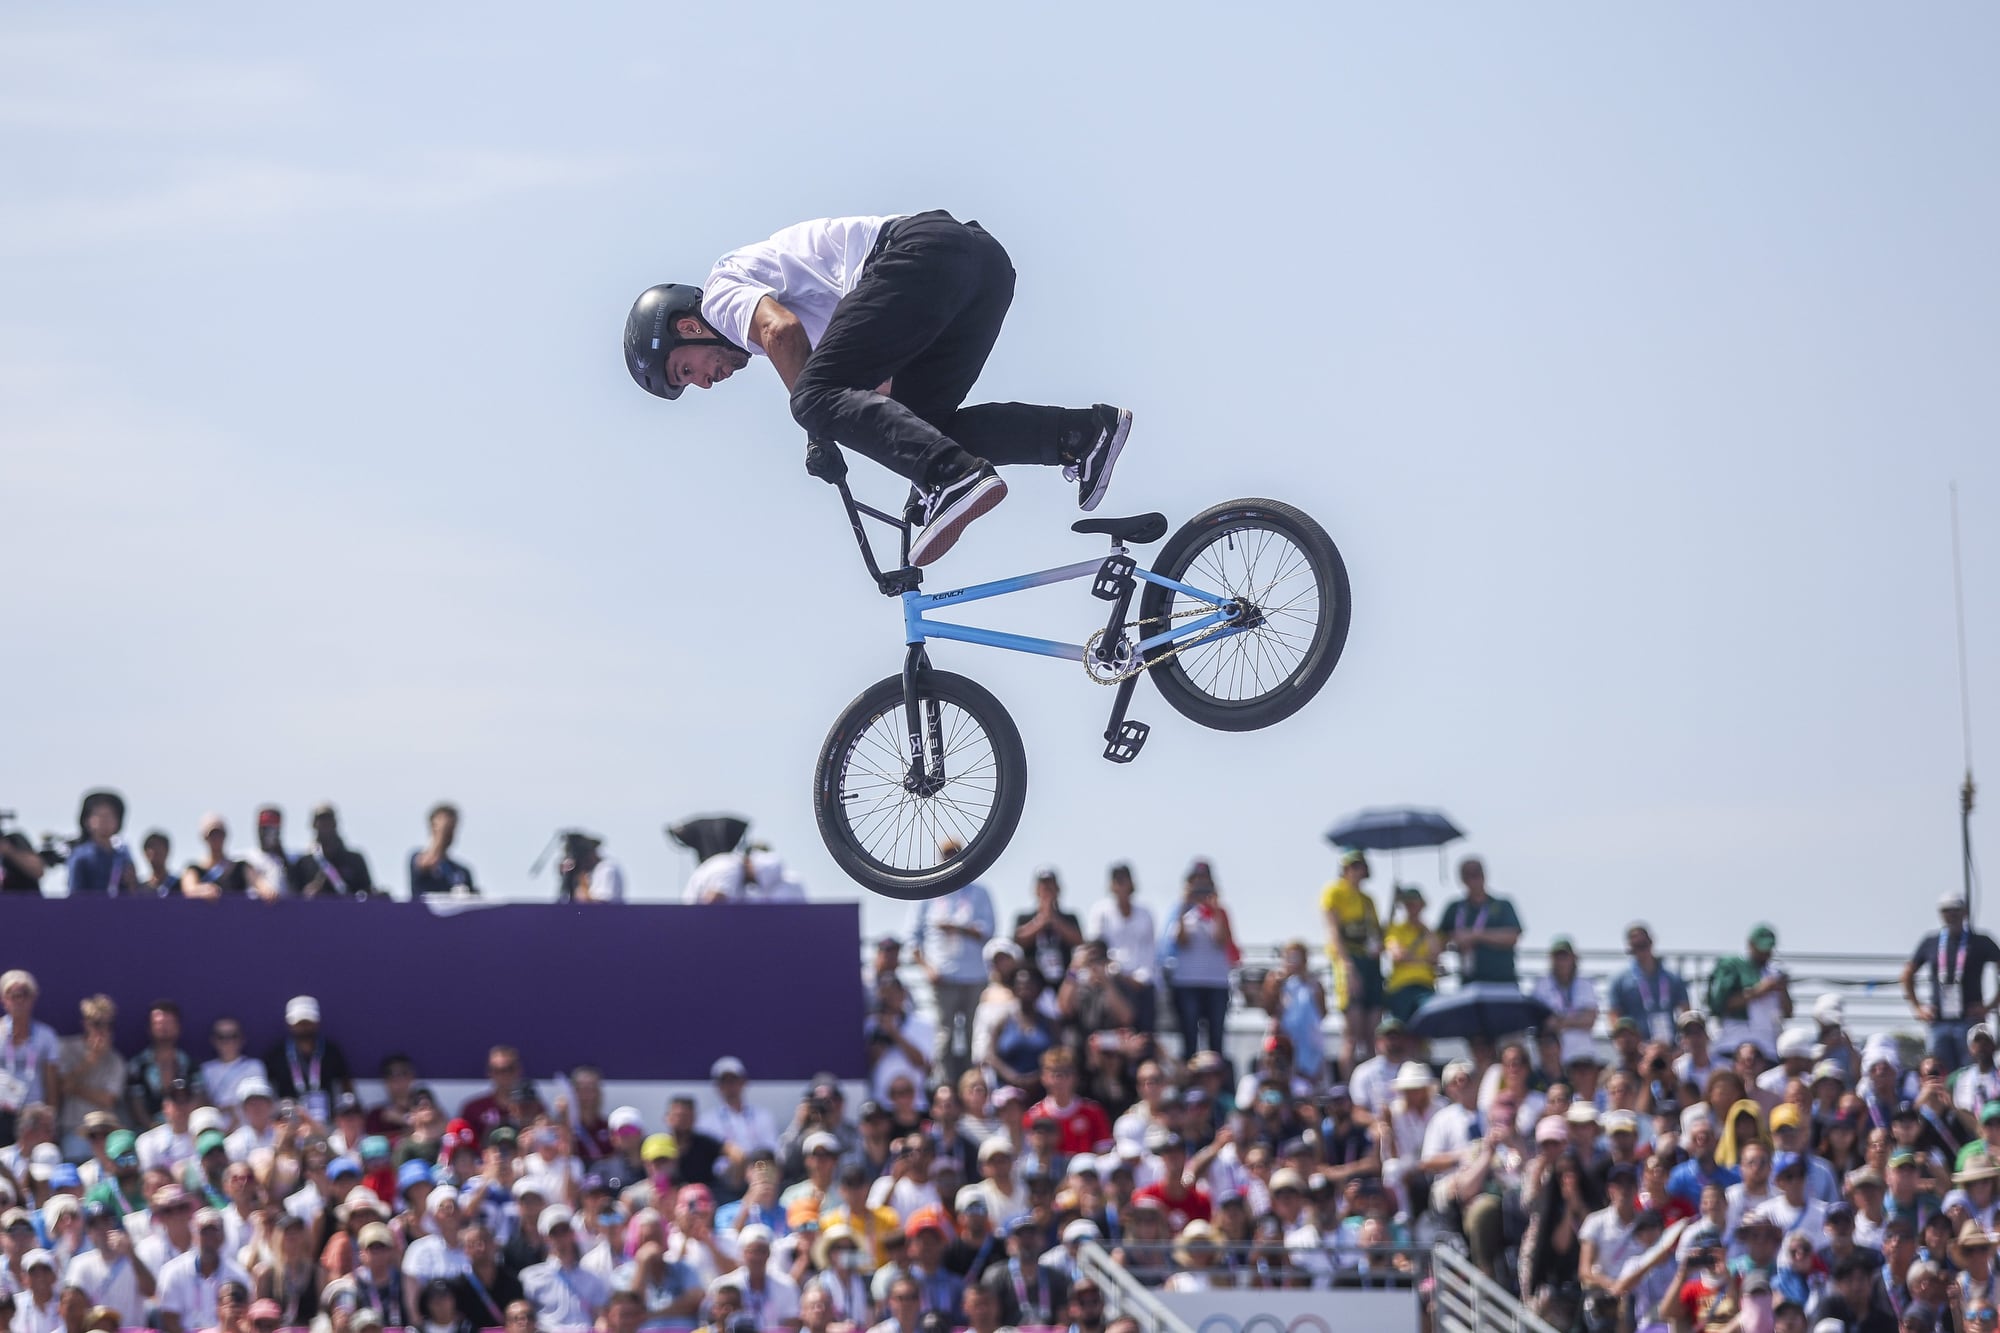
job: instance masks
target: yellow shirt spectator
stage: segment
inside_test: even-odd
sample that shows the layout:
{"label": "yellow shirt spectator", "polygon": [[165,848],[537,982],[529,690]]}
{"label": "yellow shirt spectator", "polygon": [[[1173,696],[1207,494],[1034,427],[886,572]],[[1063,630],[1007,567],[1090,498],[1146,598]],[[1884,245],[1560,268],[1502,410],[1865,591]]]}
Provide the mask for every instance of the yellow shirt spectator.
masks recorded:
{"label": "yellow shirt spectator", "polygon": [[[1395,946],[1389,950],[1392,960],[1386,986],[1390,992],[1414,986],[1436,989],[1437,972],[1425,946],[1432,930],[1421,922],[1402,920],[1389,925],[1384,932],[1385,946]],[[1403,961],[1392,961],[1399,951]]]}
{"label": "yellow shirt spectator", "polygon": [[853,1232],[858,1242],[859,1261],[863,1271],[872,1272],[884,1263],[883,1238],[892,1233],[901,1235],[902,1224],[896,1213],[887,1207],[864,1208],[857,1213],[852,1211],[843,1203],[831,1208],[822,1208],[819,1214],[822,1232],[836,1225],[845,1225]]}
{"label": "yellow shirt spectator", "polygon": [[1376,904],[1365,891],[1344,877],[1327,884],[1323,891],[1321,901],[1322,911],[1335,935],[1339,949],[1352,956],[1369,957],[1383,936]]}
{"label": "yellow shirt spectator", "polygon": [[1326,886],[1321,897],[1322,910],[1333,938],[1330,946],[1348,959],[1345,967],[1334,958],[1334,1007],[1343,1011],[1353,1007],[1379,1009],[1383,1002],[1379,952],[1382,930],[1377,907],[1355,877],[1345,874]]}

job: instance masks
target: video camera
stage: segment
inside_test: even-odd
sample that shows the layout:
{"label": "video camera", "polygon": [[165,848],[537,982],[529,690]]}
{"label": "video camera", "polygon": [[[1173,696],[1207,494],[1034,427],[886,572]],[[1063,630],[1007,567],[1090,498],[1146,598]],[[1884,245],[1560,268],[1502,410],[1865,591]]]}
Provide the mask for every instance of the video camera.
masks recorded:
{"label": "video camera", "polygon": [[[52,832],[43,832],[40,842],[33,850],[48,867],[65,864],[69,857],[70,844]],[[20,833],[25,840],[33,841],[17,827],[18,813],[12,810],[0,810],[0,838],[12,833]]]}

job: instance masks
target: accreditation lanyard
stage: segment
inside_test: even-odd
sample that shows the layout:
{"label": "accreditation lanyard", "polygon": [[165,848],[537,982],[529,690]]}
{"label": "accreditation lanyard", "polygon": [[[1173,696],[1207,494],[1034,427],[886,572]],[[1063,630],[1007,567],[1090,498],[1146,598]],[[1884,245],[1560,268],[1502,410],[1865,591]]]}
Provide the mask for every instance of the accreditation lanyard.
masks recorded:
{"label": "accreditation lanyard", "polygon": [[294,1087],[300,1093],[321,1090],[321,1080],[323,1056],[323,1047],[317,1044],[309,1064],[303,1071],[300,1064],[295,1043],[287,1040],[286,1047],[287,1061]]}
{"label": "accreditation lanyard", "polygon": [[1960,932],[1955,968],[1947,975],[1946,968],[1948,955],[1950,932],[1940,930],[1938,938],[1937,979],[1941,987],[1949,980],[1962,980],[1968,952],[1970,930]]}
{"label": "accreditation lanyard", "polygon": [[1016,1257],[1008,1259],[1008,1269],[1020,1312],[1019,1323],[1045,1323],[1049,1316],[1043,1304],[1044,1285],[1038,1272],[1034,1296],[1031,1301],[1020,1260]]}
{"label": "accreditation lanyard", "polygon": [[349,891],[346,882],[323,849],[316,845],[313,850],[313,856],[319,863],[336,892],[345,894]]}
{"label": "accreditation lanyard", "polygon": [[466,1277],[492,1316],[495,1326],[505,1325],[504,1312],[495,1301],[475,1270],[468,1268]]}
{"label": "accreditation lanyard", "polygon": [[9,1073],[25,1082],[29,1080],[27,1075],[33,1073],[33,1031],[31,1027],[24,1032],[17,1031],[11,1015],[0,1016],[0,1061]]}
{"label": "accreditation lanyard", "polygon": [[1634,963],[1633,971],[1643,1008],[1650,1013],[1669,1010],[1671,1001],[1672,988],[1664,967],[1658,969],[1659,992],[1656,996],[1649,994],[1645,973]]}

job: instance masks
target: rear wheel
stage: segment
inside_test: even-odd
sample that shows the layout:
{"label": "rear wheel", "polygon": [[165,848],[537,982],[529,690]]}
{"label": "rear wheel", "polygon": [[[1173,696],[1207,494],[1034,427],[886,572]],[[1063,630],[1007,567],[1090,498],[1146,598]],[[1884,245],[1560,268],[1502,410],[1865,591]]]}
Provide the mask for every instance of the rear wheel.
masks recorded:
{"label": "rear wheel", "polygon": [[926,669],[918,677],[918,703],[930,782],[910,787],[910,743],[901,676],[886,677],[855,699],[835,722],[823,746],[814,779],[814,813],[828,851],[847,874],[874,892],[905,900],[934,898],[955,890],[985,871],[1003,853],[1019,822],[1026,794],[1026,758],[1018,730],[999,700],[976,682],[955,674]]}
{"label": "rear wheel", "polygon": [[[1148,653],[1151,677],[1169,703],[1185,717],[1217,730],[1242,731],[1267,727],[1292,715],[1313,698],[1335,667],[1344,647],[1351,619],[1349,579],[1343,562],[1331,539],[1311,517],[1289,505],[1265,499],[1243,499],[1217,505],[1190,520],[1171,537],[1152,570],[1202,591],[1235,599],[1251,609],[1244,626],[1155,648]],[[1215,611],[1210,603],[1149,582],[1141,599],[1142,637]]]}

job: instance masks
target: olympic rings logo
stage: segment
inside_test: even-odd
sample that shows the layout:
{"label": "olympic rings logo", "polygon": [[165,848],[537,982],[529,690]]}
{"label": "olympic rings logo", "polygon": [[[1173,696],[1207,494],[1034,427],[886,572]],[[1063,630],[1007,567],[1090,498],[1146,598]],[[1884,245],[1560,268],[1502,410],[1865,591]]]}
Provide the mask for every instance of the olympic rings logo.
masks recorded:
{"label": "olympic rings logo", "polygon": [[1321,1316],[1309,1313],[1297,1315],[1287,1322],[1275,1314],[1258,1314],[1240,1321],[1231,1316],[1217,1313],[1204,1319],[1197,1328],[1197,1333],[1332,1333],[1330,1326]]}

